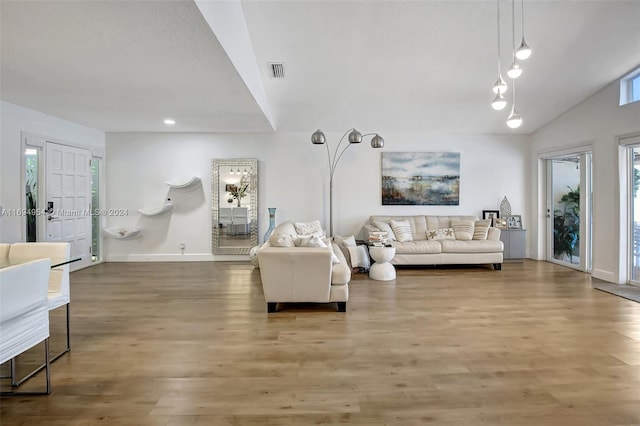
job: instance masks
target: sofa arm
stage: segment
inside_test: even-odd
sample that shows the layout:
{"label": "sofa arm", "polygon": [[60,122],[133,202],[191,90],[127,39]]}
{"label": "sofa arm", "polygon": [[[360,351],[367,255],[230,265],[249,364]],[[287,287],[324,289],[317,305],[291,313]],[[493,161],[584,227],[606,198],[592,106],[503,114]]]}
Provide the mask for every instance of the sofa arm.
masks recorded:
{"label": "sofa arm", "polygon": [[331,274],[332,269],[331,258],[331,250],[328,246],[323,248],[315,247],[264,247],[258,253],[264,295],[267,302],[312,302],[325,303],[330,300]]}
{"label": "sofa arm", "polygon": [[491,227],[490,227],[488,231],[487,240],[492,240],[496,241],[500,240],[501,231],[499,228]]}

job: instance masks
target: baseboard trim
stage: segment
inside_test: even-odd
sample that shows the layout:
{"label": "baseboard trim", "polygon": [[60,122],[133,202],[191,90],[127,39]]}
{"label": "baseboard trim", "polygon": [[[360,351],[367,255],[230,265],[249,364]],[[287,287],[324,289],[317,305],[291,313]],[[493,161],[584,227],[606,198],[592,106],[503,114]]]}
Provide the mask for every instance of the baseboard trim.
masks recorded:
{"label": "baseboard trim", "polygon": [[212,254],[201,253],[203,254],[121,254],[107,255],[105,261],[110,262],[188,262],[211,261],[215,261]]}
{"label": "baseboard trim", "polygon": [[617,275],[609,271],[607,271],[599,269],[593,269],[591,273],[592,277],[595,278],[605,281],[613,283],[622,284],[624,284],[624,282],[619,282],[618,279]]}

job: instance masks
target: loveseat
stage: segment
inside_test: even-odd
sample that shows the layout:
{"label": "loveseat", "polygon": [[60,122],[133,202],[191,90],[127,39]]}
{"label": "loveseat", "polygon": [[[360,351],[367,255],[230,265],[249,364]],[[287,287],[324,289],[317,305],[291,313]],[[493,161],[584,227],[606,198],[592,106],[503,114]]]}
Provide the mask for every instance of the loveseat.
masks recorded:
{"label": "loveseat", "polygon": [[367,239],[370,232],[375,231],[382,231],[387,233],[389,244],[396,248],[395,256],[390,262],[395,265],[429,265],[452,264],[492,264],[495,270],[500,270],[503,262],[503,244],[500,238],[500,229],[490,226],[490,220],[479,220],[474,216],[440,216],[415,215],[411,216],[370,216],[369,220],[365,223],[358,235],[360,239]]}
{"label": "loveseat", "polygon": [[322,303],[337,302],[338,311],[345,312],[349,294],[348,284],[351,278],[351,269],[339,247],[325,237],[319,221],[304,223],[287,221],[280,224],[275,228],[268,240],[258,251],[258,260],[264,294],[268,312],[275,312],[278,302],[309,302]]}

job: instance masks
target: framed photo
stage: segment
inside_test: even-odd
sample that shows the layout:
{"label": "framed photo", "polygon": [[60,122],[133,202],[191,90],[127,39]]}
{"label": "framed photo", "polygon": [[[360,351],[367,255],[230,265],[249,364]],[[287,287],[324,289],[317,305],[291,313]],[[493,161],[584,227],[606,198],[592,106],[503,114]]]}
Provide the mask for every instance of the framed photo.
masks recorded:
{"label": "framed photo", "polygon": [[494,227],[503,229],[506,228],[507,228],[507,219],[501,218],[494,218]]}
{"label": "framed photo", "polygon": [[510,229],[522,229],[522,224],[521,215],[511,215],[507,217],[507,228]]}
{"label": "framed photo", "polygon": [[496,226],[496,221],[499,217],[499,211],[497,210],[483,210],[482,213],[482,218],[486,220],[487,219],[491,219],[491,226]]}

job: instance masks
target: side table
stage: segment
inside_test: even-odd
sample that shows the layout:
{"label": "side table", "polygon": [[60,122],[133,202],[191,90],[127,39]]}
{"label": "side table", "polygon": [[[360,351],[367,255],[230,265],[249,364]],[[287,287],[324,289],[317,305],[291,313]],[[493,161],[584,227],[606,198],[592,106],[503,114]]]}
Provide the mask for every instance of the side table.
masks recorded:
{"label": "side table", "polygon": [[370,246],[369,251],[370,257],[376,262],[371,265],[369,273],[369,277],[374,280],[387,281],[396,279],[396,272],[394,266],[389,262],[395,255],[395,247],[384,247]]}

